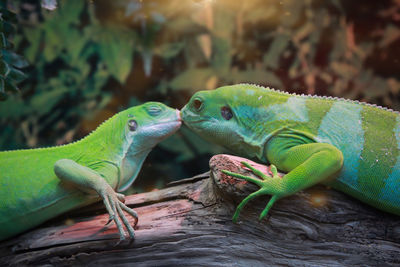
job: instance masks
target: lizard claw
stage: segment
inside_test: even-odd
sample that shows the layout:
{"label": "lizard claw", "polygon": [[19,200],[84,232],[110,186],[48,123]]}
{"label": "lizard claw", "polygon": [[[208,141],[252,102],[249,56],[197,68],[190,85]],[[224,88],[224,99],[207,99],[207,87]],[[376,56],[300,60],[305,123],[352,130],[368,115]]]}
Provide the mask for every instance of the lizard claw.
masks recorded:
{"label": "lizard claw", "polygon": [[[99,192],[100,195],[103,199],[104,204],[109,214],[109,219],[106,225],[114,221],[116,225],[120,235],[120,242],[125,240],[125,236],[124,225],[128,232],[130,239],[133,240],[135,236],[134,229],[138,222],[138,216],[136,212],[124,204],[125,198],[123,194],[116,193],[107,183],[104,188]],[[135,222],[133,228],[128,220],[123,211],[127,212],[129,214],[134,218]]]}
{"label": "lizard claw", "polygon": [[270,170],[273,176],[273,178],[279,177],[278,174],[278,173],[277,169],[275,165],[271,164],[270,166]]}
{"label": "lizard claw", "polygon": [[109,219],[105,225],[107,225],[111,223],[114,219],[114,215],[110,215],[109,218]]}
{"label": "lizard claw", "polygon": [[255,184],[261,188],[259,190],[252,193],[245,198],[237,207],[232,219],[233,223],[237,222],[240,213],[244,206],[251,200],[261,195],[273,195],[260,215],[259,219],[260,221],[267,216],[270,209],[273,205],[280,197],[279,193],[280,189],[279,183],[281,182],[281,179],[275,179],[280,177],[277,172],[277,168],[273,165],[271,165],[272,178],[266,175],[246,162],[241,162],[243,166],[249,169],[256,175],[262,179],[262,180],[248,176],[245,176],[241,174],[231,172],[226,170],[222,170],[223,173],[237,178],[242,179]]}

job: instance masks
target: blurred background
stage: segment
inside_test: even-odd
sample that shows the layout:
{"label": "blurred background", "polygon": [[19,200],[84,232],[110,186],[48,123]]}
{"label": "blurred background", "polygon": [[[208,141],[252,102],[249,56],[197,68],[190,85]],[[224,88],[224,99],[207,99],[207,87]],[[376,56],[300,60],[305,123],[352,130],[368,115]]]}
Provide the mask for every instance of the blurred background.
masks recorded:
{"label": "blurred background", "polygon": [[[80,139],[96,128],[100,123],[120,110],[148,101],[159,101],[176,108],[181,108],[195,91],[213,89],[219,86],[244,82],[253,83],[295,93],[327,95],[365,101],[400,111],[400,0],[367,0],[359,1],[337,0],[252,0],[241,1],[218,0],[1,0],[0,37],[0,150],[41,147],[64,144]],[[158,146],[151,152],[131,193],[154,190],[173,180],[189,177],[208,170],[208,161],[211,155],[225,151],[221,148],[207,143],[184,127],[179,132]]]}

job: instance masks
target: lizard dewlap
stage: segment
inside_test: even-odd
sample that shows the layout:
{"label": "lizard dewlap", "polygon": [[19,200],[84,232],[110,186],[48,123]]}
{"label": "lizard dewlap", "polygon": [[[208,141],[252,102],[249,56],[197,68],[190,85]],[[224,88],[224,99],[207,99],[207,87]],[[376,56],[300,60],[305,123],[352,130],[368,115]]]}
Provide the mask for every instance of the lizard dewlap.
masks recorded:
{"label": "lizard dewlap", "polygon": [[114,220],[120,233],[120,238],[124,239],[125,234],[122,224],[127,229],[130,237],[134,238],[134,230],[125,216],[123,210],[135,218],[135,224],[138,219],[137,214],[123,203],[124,196],[114,191],[122,191],[128,188],[136,178],[147,155],[155,145],[179,129],[181,122],[179,112],[160,103],[154,102],[150,102],[127,109],[115,115],[101,125],[91,134],[79,141],[66,145],[54,147],[0,152],[0,241],[37,225],[66,211],[98,201],[102,199],[110,216],[109,222]]}
{"label": "lizard dewlap", "polygon": [[234,218],[236,220],[241,208],[252,198],[264,194],[273,195],[261,217],[265,216],[272,205],[277,199],[287,196],[318,183],[327,184],[360,200],[382,210],[400,215],[400,116],[398,112],[366,103],[336,98],[305,95],[295,95],[255,85],[239,84],[219,88],[215,90],[196,92],[182,111],[182,119],[189,128],[210,141],[224,146],[241,156],[256,158],[262,162],[274,164],[278,169],[288,173],[281,179],[277,177],[254,181],[226,171],[226,173],[258,184],[262,188],[248,197],[239,206]]}

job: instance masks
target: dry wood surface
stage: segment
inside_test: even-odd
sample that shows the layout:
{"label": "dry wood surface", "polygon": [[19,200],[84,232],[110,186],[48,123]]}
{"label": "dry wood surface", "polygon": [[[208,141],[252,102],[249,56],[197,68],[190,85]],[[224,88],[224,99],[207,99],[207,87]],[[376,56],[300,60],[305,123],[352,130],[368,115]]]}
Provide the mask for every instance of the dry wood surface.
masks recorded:
{"label": "dry wood surface", "polygon": [[[216,155],[210,161],[210,172],[173,183],[161,190],[128,196],[125,203],[136,210],[139,215],[139,223],[136,230],[136,237],[133,242],[125,241],[118,243],[119,235],[115,225],[104,226],[109,218],[101,203],[60,216],[30,231],[6,241],[0,242],[0,266],[53,266],[83,265],[88,266],[116,265],[139,266],[400,266],[400,218],[374,209],[342,193],[319,185],[281,200],[274,205],[266,219],[259,222],[258,217],[268,200],[268,196],[262,197],[250,202],[242,212],[237,224],[232,223],[231,218],[237,204],[247,195],[258,188],[254,185],[222,174],[219,170],[226,169],[248,175],[251,173],[243,168],[239,162],[244,159],[227,155]],[[267,167],[259,165],[266,173],[270,172]],[[250,161],[252,165],[258,165]]]}

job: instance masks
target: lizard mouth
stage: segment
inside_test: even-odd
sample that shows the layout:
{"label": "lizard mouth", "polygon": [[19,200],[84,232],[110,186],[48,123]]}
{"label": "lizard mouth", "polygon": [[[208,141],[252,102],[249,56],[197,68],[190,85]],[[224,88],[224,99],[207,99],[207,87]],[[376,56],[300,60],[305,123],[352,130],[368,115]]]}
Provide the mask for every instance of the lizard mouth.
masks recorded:
{"label": "lizard mouth", "polygon": [[210,123],[217,122],[217,119],[213,118],[215,117],[207,116],[201,116],[188,110],[182,110],[181,113],[182,117],[182,121],[187,125],[194,124],[198,124],[204,122],[208,122]]}
{"label": "lizard mouth", "polygon": [[172,121],[168,121],[157,123],[152,124],[144,128],[161,128],[159,127],[165,128],[169,126],[171,126],[173,128],[179,128],[181,126],[182,122],[181,120],[170,120]]}
{"label": "lizard mouth", "polygon": [[176,114],[179,121],[182,121],[181,111],[178,109],[176,109]]}
{"label": "lizard mouth", "polygon": [[189,109],[188,105],[187,105],[183,107],[180,113],[182,120],[186,125],[193,124],[195,124],[206,121],[209,119],[203,118]]}
{"label": "lizard mouth", "polygon": [[176,109],[175,114],[176,112],[176,118],[172,120],[157,122],[149,125],[145,127],[146,129],[157,128],[164,128],[162,129],[169,128],[176,128],[176,131],[182,125],[182,121],[181,114],[180,110]]}
{"label": "lizard mouth", "polygon": [[176,113],[177,114],[177,118],[173,120],[158,122],[152,124],[144,127],[146,130],[147,131],[152,131],[157,132],[161,130],[161,132],[165,132],[167,130],[169,134],[168,135],[168,136],[172,134],[178,130],[182,124],[182,120],[179,113],[179,110],[177,110]]}

